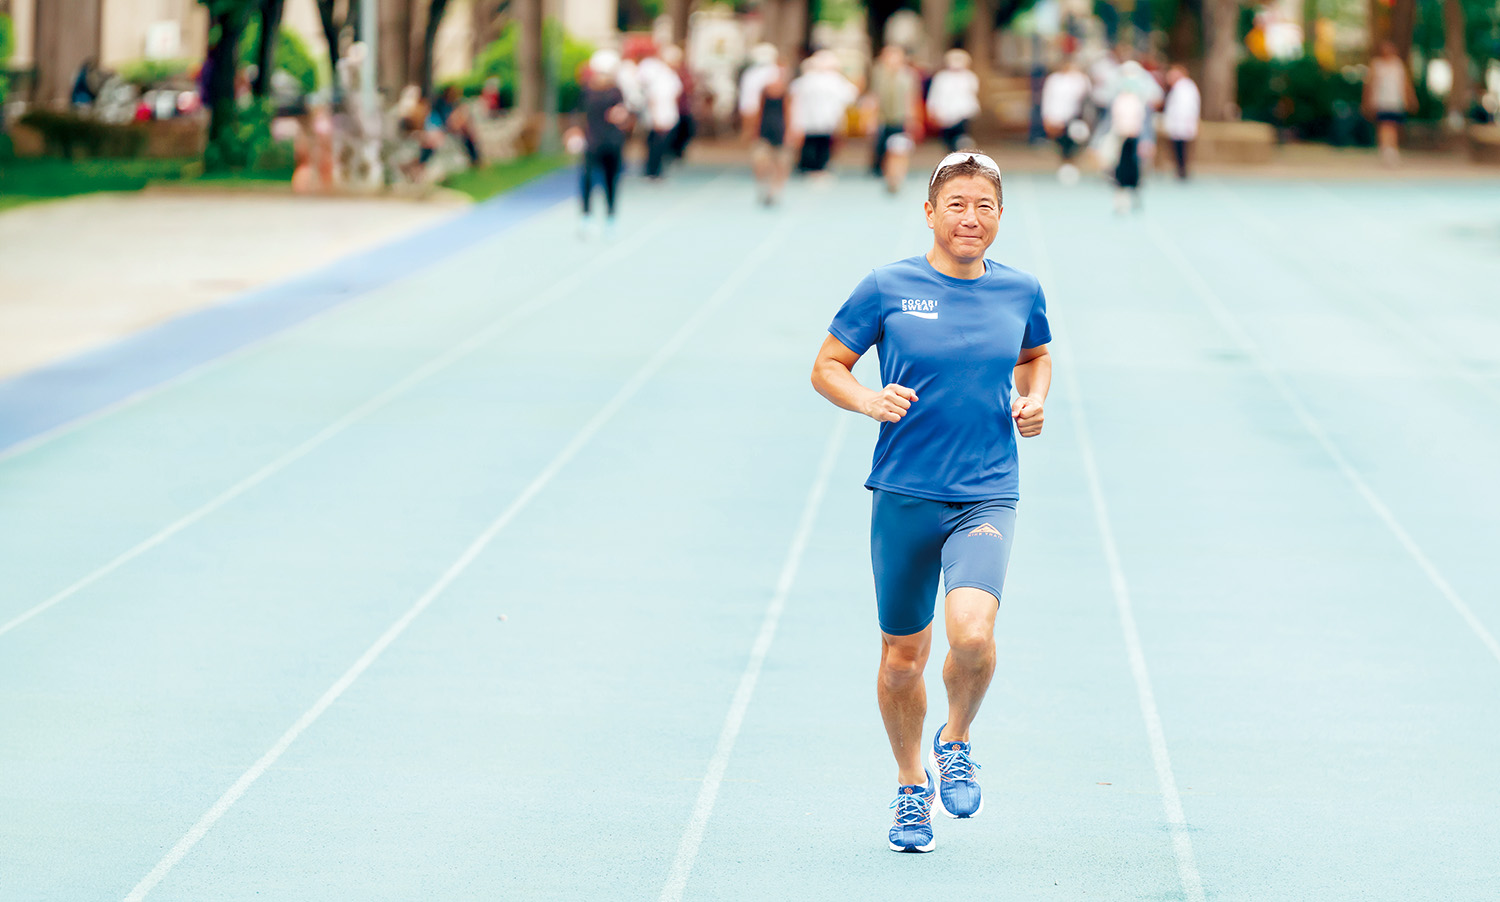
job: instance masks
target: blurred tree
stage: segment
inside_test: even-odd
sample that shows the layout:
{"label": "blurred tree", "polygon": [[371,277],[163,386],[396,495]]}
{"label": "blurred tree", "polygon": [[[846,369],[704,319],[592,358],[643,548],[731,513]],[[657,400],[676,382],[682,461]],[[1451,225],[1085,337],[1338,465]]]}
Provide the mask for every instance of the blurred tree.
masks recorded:
{"label": "blurred tree", "polygon": [[255,58],[257,73],[253,87],[254,97],[264,98],[269,90],[274,64],[276,47],[280,33],[280,25],[285,0],[261,0],[258,45]]}
{"label": "blurred tree", "polygon": [[239,45],[250,17],[259,11],[262,0],[199,0],[207,9],[210,17],[209,46],[204,66],[204,100],[211,114],[204,163],[209,169],[240,168],[247,161],[241,151],[242,146],[239,109],[236,98],[236,81],[239,64]]}
{"label": "blurred tree", "polygon": [[1235,102],[1237,90],[1237,65],[1241,44],[1238,33],[1240,6],[1239,0],[1203,0],[1203,13],[1205,37],[1205,49],[1203,69],[1203,118],[1212,121],[1223,121],[1235,118]]}
{"label": "blurred tree", "polygon": [[[260,55],[267,50],[264,45],[265,28],[263,24],[267,15],[263,12],[261,17],[251,17],[242,36],[240,49],[241,65],[258,67],[256,84],[264,79],[269,87],[268,72],[279,70],[292,77],[299,85],[303,95],[315,92],[323,81],[320,64],[314,57],[306,42],[294,31],[283,25],[277,29],[274,43],[264,64],[260,62]],[[264,97],[265,93],[258,93],[256,97]]]}
{"label": "blurred tree", "polygon": [[434,67],[433,50],[437,34],[448,8],[448,0],[429,0],[426,12],[426,20],[419,51],[417,68],[420,86],[424,95],[431,94],[433,85],[433,73]]}
{"label": "blurred tree", "polygon": [[342,85],[338,76],[344,36],[348,32],[352,32],[356,41],[359,37],[360,0],[316,0],[321,24],[329,55],[329,68],[332,75],[332,92],[335,105],[342,101]]}
{"label": "blurred tree", "polygon": [[1470,68],[1471,64],[1467,36],[1467,16],[1463,0],[1443,0],[1445,54],[1453,73],[1453,79],[1446,105],[1449,115],[1466,116],[1473,103],[1473,81]]}

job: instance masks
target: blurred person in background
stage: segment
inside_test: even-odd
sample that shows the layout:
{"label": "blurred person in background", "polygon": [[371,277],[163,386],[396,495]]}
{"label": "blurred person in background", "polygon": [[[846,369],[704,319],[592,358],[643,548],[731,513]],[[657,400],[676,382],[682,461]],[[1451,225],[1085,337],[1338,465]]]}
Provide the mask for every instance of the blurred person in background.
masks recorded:
{"label": "blurred person in background", "polygon": [[1117,83],[1120,73],[1120,59],[1113,49],[1106,49],[1089,67],[1087,74],[1092,90],[1089,98],[1093,108],[1095,129],[1101,131],[1108,128],[1104,122],[1107,118],[1110,105],[1117,92]]}
{"label": "blurred person in background", "polygon": [[449,85],[432,101],[432,116],[440,130],[458,139],[464,148],[472,166],[479,166],[481,159],[470,114],[457,85]]}
{"label": "blurred person in background", "polygon": [[957,151],[961,145],[969,143],[968,129],[969,121],[980,112],[979,94],[980,84],[977,76],[970,67],[971,59],[968,53],[959,49],[953,49],[944,54],[945,67],[932,77],[927,94],[927,110],[934,123],[938,125],[944,145],[950,153]]}
{"label": "blurred person in background", "polygon": [[905,49],[898,45],[890,44],[882,49],[871,73],[870,94],[876,117],[877,129],[873,148],[872,175],[884,178],[889,192],[895,194],[905,176],[915,138],[912,133],[920,91],[920,82],[916,73],[907,65]]}
{"label": "blurred person in background", "polygon": [[769,207],[776,203],[790,173],[792,144],[789,126],[792,112],[792,104],[788,95],[789,73],[783,68],[779,68],[777,77],[766,83],[761,90],[761,105],[757,116],[758,132],[752,152],[752,164],[762,203]]}
{"label": "blurred person in background", "polygon": [[71,103],[76,107],[90,107],[95,102],[106,79],[105,73],[99,68],[96,57],[90,56],[82,62],[76,74],[70,93]]}
{"label": "blurred person in background", "polygon": [[739,82],[738,111],[740,117],[742,139],[752,144],[758,134],[758,119],[761,107],[761,96],[766,84],[783,76],[779,60],[779,52],[773,44],[759,43],[750,50],[750,64],[742,74]]}
{"label": "blurred person in background", "polygon": [[1118,157],[1114,170],[1114,179],[1116,183],[1115,208],[1117,214],[1140,208],[1139,191],[1141,176],[1140,144],[1149,112],[1148,98],[1152,95],[1146,83],[1150,78],[1137,63],[1130,61],[1121,66],[1118,90],[1109,107],[1110,129],[1119,143]]}
{"label": "blurred person in background", "polygon": [[1072,58],[1067,58],[1058,70],[1049,75],[1043,85],[1041,107],[1043,125],[1048,137],[1057,142],[1060,160],[1058,173],[1060,181],[1066,184],[1076,184],[1079,179],[1078,169],[1072,161],[1078,142],[1077,137],[1087,126],[1083,121],[1085,106],[1091,92],[1091,82]]}
{"label": "blurred person in background", "polygon": [[831,50],[818,50],[803,63],[803,74],[791,82],[789,94],[792,100],[792,127],[801,137],[801,151],[798,166],[799,171],[810,173],[825,173],[829,164],[835,135],[845,123],[848,111],[858,97],[858,88],[840,71],[837,57]]}
{"label": "blurred person in background", "polygon": [[683,91],[683,85],[675,70],[653,51],[639,62],[637,72],[645,102],[645,117],[648,130],[647,143],[648,153],[645,170],[648,179],[660,180],[670,154],[672,137],[680,120],[679,104]]}
{"label": "blurred person in background", "polygon": [[687,148],[695,135],[697,128],[693,110],[697,87],[695,79],[686,63],[682,49],[673,45],[669,45],[661,51],[661,59],[676,73],[681,85],[678,104],[678,122],[672,133],[669,149],[672,157],[677,160],[683,159]]}
{"label": "blurred person in background", "polygon": [[1189,145],[1197,138],[1201,111],[1201,96],[1198,87],[1188,74],[1184,66],[1178,64],[1172,66],[1167,73],[1168,91],[1166,96],[1162,118],[1162,129],[1172,146],[1179,180],[1186,180],[1188,176]]}
{"label": "blurred person in background", "polygon": [[1400,158],[1399,145],[1400,129],[1407,116],[1416,106],[1415,92],[1405,62],[1400,56],[1394,43],[1388,39],[1379,44],[1379,52],[1371,61],[1364,89],[1363,104],[1364,112],[1376,122],[1378,148],[1382,162],[1390,166],[1396,165]]}
{"label": "blurred person in background", "polygon": [[617,187],[623,163],[623,151],[632,117],[623,92],[616,80],[621,64],[620,54],[610,50],[598,50],[591,56],[588,66],[588,78],[583,91],[583,125],[571,130],[566,139],[569,145],[583,154],[580,170],[582,218],[580,233],[588,238],[597,231],[591,212],[591,197],[596,179],[603,189],[606,207],[605,233],[612,235],[615,227]]}

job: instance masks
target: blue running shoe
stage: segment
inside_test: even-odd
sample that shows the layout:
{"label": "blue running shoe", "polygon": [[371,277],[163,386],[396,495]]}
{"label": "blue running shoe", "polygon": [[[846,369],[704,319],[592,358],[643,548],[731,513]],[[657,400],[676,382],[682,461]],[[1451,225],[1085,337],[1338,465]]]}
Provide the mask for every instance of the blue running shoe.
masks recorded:
{"label": "blue running shoe", "polygon": [[935,846],[931,817],[931,812],[936,793],[932,774],[928,771],[925,785],[903,785],[898,787],[898,794],[890,807],[896,810],[895,821],[889,832],[890,849],[900,852],[931,852]]}
{"label": "blue running shoe", "polygon": [[981,767],[972,761],[970,743],[954,741],[940,743],[942,726],[934,737],[931,755],[933,766],[939,776],[938,806],[951,818],[969,818],[977,816],[982,810],[983,804],[980,787],[975,779],[975,772]]}

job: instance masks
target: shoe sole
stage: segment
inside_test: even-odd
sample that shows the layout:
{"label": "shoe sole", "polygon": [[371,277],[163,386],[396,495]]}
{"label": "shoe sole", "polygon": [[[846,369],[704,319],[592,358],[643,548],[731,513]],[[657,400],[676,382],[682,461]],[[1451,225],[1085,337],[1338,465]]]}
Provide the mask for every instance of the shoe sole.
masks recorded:
{"label": "shoe sole", "polygon": [[912,846],[901,846],[894,843],[889,843],[890,850],[898,852],[906,852],[919,853],[932,851],[935,847],[935,839],[924,845]]}
{"label": "shoe sole", "polygon": [[984,798],[982,794],[980,804],[973,813],[967,815],[954,813],[948,810],[942,801],[941,786],[941,771],[938,765],[935,753],[929,751],[929,760],[938,781],[938,785],[934,794],[934,807],[941,811],[944,815],[952,819],[971,819],[976,817],[984,810]]}

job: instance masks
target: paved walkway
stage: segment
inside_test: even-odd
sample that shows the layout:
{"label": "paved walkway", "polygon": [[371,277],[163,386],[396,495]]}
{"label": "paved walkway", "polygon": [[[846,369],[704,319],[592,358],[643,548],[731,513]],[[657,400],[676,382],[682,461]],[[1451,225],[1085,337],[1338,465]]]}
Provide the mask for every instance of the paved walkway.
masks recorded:
{"label": "paved walkway", "polygon": [[468,205],[452,200],[413,201],[149,192],[125,194],[98,194],[27,206],[0,215],[0,377],[17,374],[108,343],[179,314],[206,307],[235,294],[293,276],[456,215]]}

